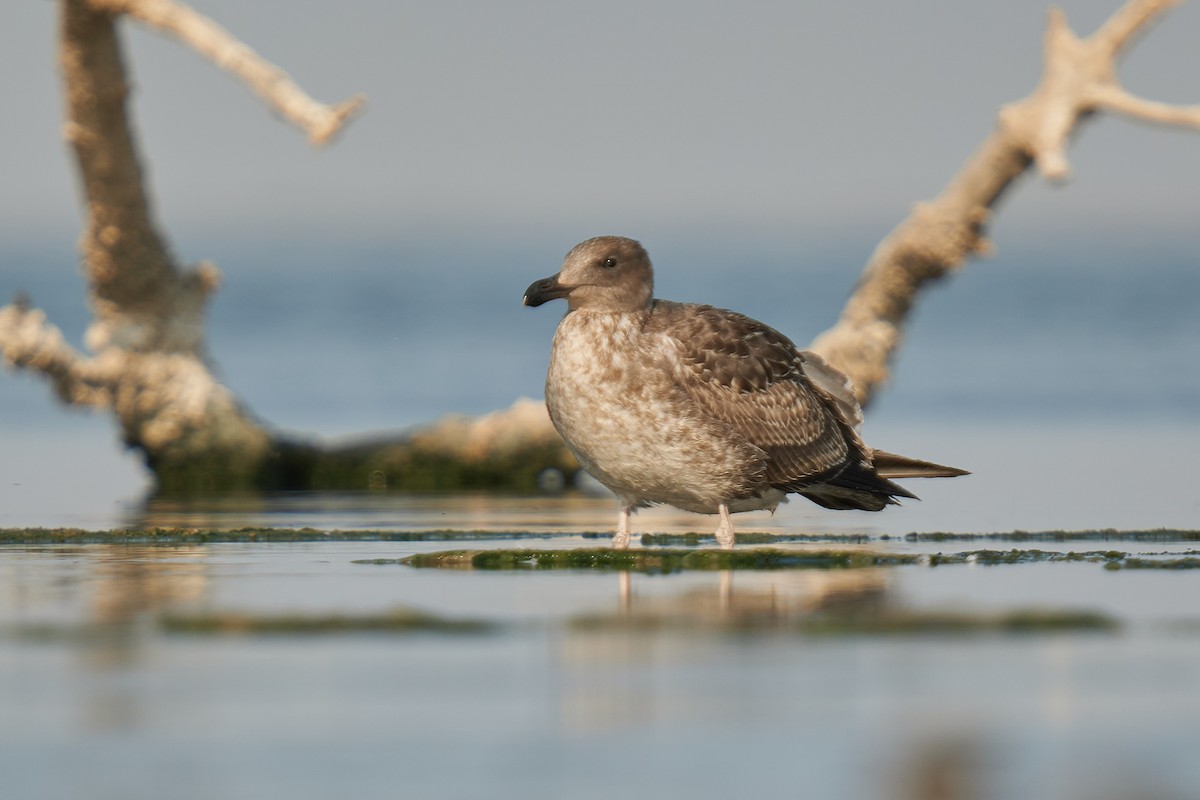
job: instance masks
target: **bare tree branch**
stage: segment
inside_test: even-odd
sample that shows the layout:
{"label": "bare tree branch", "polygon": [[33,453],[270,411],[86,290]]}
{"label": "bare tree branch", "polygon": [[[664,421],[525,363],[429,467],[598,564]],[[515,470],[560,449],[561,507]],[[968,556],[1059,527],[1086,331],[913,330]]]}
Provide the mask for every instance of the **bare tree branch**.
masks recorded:
{"label": "bare tree branch", "polygon": [[836,325],[816,338],[811,347],[850,377],[864,406],[887,379],[889,361],[899,346],[903,326],[922,286],[954,272],[970,255],[986,253],[990,247],[983,235],[990,213],[1003,193],[1034,164],[1047,179],[1064,180],[1071,171],[1065,154],[1068,141],[1080,124],[1098,110],[1113,111],[1145,121],[1200,128],[1200,106],[1180,107],[1139,99],[1119,87],[1114,62],[1131,41],[1175,2],[1171,0],[1130,0],[1089,38],[1080,40],[1070,29],[1062,10],[1051,9],[1044,41],[1044,69],[1041,83],[1030,96],[1001,110],[997,127],[935,200],[920,204],[876,249]]}
{"label": "bare tree branch", "polygon": [[[158,231],[146,190],[143,173],[126,115],[125,102],[129,92],[116,31],[111,16],[93,11],[85,0],[63,0],[60,24],[60,63],[66,84],[67,114],[66,137],[75,151],[87,205],[87,221],[80,245],[100,320],[109,312],[123,309],[122,319],[155,316],[164,299],[175,288],[178,278],[173,256]],[[145,325],[134,319],[122,326],[125,337],[142,329],[141,342],[117,336],[116,323],[93,327],[89,343],[94,350],[104,347],[116,337],[122,345],[142,349],[162,345]],[[171,342],[170,347],[187,350],[195,346],[194,340]]]}
{"label": "bare tree branch", "polygon": [[1159,124],[1194,128],[1200,131],[1200,105],[1181,106],[1148,100],[1134,96],[1118,86],[1097,86],[1090,94],[1091,102],[1096,106],[1105,110],[1121,114],[1136,120]]}
{"label": "bare tree branch", "polygon": [[1145,32],[1149,25],[1171,6],[1179,4],[1180,0],[1134,0],[1125,4],[1106,20],[1090,39],[1096,48],[1110,61],[1118,57],[1124,49],[1130,45],[1137,36]]}
{"label": "bare tree branch", "polygon": [[348,121],[365,107],[366,97],[359,94],[340,104],[328,106],[314,100],[295,84],[287,73],[268,62],[218,24],[184,4],[165,0],[89,0],[91,7],[113,14],[125,14],[150,27],[176,38],[216,64],[240,79],[279,115],[307,133],[312,144],[319,146],[330,142]]}
{"label": "bare tree branch", "polygon": [[66,87],[67,109],[66,135],[75,152],[88,212],[80,246],[94,317],[85,337],[93,356],[87,359],[65,343],[59,330],[45,321],[45,315],[19,302],[0,310],[0,347],[8,364],[40,373],[51,381],[58,396],[68,403],[111,408],[118,419],[125,442],[142,450],[152,468],[201,461],[211,474],[252,475],[272,448],[272,436],[211,373],[204,344],[204,311],[220,279],[213,264],[181,269],[158,230],[126,111],[127,83],[113,14],[98,10],[87,0],[60,0],[60,62]]}
{"label": "bare tree branch", "polygon": [[43,311],[29,308],[22,301],[0,308],[0,342],[4,346],[0,350],[5,365],[14,368],[32,370],[46,377],[51,383],[57,396],[66,404],[106,407],[111,403],[109,384],[94,374],[84,375],[91,371],[84,366],[90,363],[65,341],[60,330],[48,322]]}

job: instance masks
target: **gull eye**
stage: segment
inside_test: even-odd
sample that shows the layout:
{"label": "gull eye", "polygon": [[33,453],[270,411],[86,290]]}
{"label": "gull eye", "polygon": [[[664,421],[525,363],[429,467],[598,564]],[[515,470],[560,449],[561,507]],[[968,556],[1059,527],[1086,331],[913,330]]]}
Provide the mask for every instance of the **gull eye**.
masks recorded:
{"label": "gull eye", "polygon": [[615,258],[609,257],[602,262],[602,266],[606,268],[612,268],[616,266],[617,262]]}

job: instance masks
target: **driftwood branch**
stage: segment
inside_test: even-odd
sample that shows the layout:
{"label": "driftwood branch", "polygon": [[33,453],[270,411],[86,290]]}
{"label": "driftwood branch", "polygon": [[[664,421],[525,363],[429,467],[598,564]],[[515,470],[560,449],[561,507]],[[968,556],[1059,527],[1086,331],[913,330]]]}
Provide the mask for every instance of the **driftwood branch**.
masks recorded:
{"label": "driftwood branch", "polygon": [[359,94],[340,104],[328,106],[313,100],[281,69],[268,62],[218,24],[186,5],[168,0],[90,0],[91,7],[113,14],[124,14],[151,28],[174,37],[217,65],[240,79],[280,116],[306,132],[314,145],[325,145],[340,132],[346,123],[364,108],[366,97]]}
{"label": "driftwood branch", "polygon": [[1098,108],[1115,113],[1122,114],[1136,120],[1158,124],[1188,127],[1200,129],[1200,105],[1182,106],[1147,100],[1130,94],[1118,86],[1095,87],[1091,95],[1092,102]]}
{"label": "driftwood branch", "polygon": [[1044,70],[1040,84],[1030,96],[1001,110],[996,128],[936,199],[922,204],[881,242],[869,261],[860,280],[835,326],[815,339],[812,348],[849,375],[864,406],[887,379],[890,359],[900,345],[902,328],[923,285],[954,272],[969,256],[989,252],[984,232],[991,213],[1003,193],[1034,164],[1046,179],[1063,180],[1071,174],[1065,151],[1074,130],[1097,111],[1111,111],[1146,122],[1200,128],[1200,106],[1181,107],[1144,100],[1125,92],[1116,78],[1116,60],[1137,36],[1173,4],[1173,0],[1130,0],[1089,38],[1081,39],[1071,31],[1061,10],[1051,10],[1044,42]]}
{"label": "driftwood branch", "polygon": [[268,431],[212,373],[204,342],[204,317],[208,301],[221,280],[216,266],[204,263],[189,269],[177,263],[155,218],[126,106],[129,90],[116,23],[123,14],[172,34],[243,79],[274,108],[319,143],[329,140],[361,104],[359,99],[332,109],[313,102],[281,71],[268,64],[210,20],[171,0],[60,0],[59,53],[67,103],[65,133],[76,158],[87,210],[80,248],[94,317],[85,336],[90,358],[71,348],[43,313],[19,301],[0,310],[0,350],[7,365],[36,372],[49,380],[57,396],[66,403],[109,409],[117,416],[125,443],[140,450],[163,486],[165,475],[183,476],[175,483],[206,487],[279,484],[265,473],[277,466],[282,454],[309,451]]}
{"label": "driftwood branch", "polygon": [[25,302],[19,301],[0,309],[0,342],[4,343],[0,354],[5,365],[14,368],[35,371],[49,380],[58,398],[67,404],[106,408],[111,404],[110,384],[104,376],[96,374],[95,365],[67,343],[59,329],[48,322],[42,310],[29,308]]}

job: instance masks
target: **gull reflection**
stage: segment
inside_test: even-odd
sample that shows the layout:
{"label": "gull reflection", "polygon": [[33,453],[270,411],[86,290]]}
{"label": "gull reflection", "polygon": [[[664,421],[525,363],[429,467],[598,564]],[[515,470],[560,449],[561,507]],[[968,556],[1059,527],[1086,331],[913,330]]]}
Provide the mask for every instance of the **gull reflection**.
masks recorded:
{"label": "gull reflection", "polygon": [[[659,668],[685,666],[704,659],[713,647],[719,651],[725,634],[782,632],[810,615],[828,613],[873,613],[887,605],[890,579],[885,569],[797,570],[765,572],[724,570],[716,572],[672,575],[669,582],[658,576],[618,572],[616,604],[611,613],[576,620],[562,640],[559,652],[563,678],[560,708],[566,726],[577,731],[619,730],[659,722],[675,724],[721,712],[716,706],[733,698],[713,698],[709,705],[696,705],[687,689],[658,683],[656,676],[669,671]],[[695,636],[702,632],[714,632],[717,636]]]}
{"label": "gull reflection", "polygon": [[[873,613],[882,610],[886,602],[889,584],[886,569],[857,569],[841,571],[816,570],[806,571],[741,571],[735,576],[733,570],[723,570],[707,575],[704,583],[675,594],[637,594],[633,585],[635,580],[656,581],[656,576],[635,576],[629,572],[618,572],[618,620],[661,627],[678,625],[723,627],[784,625],[815,613]],[[602,625],[603,617],[586,621]]]}

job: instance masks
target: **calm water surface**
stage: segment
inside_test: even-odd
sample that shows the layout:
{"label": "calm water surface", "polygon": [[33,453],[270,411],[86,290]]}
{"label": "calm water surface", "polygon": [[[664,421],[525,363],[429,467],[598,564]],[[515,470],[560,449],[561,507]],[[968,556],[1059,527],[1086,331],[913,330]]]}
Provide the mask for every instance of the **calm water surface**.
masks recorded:
{"label": "calm water surface", "polygon": [[[0,546],[0,768],[7,798],[207,798],[768,797],[879,798],[932,796],[921,786],[957,774],[968,797],[1192,797],[1200,783],[1200,683],[1200,587],[1194,570],[1107,570],[1099,563],[1033,563],[1014,566],[918,565],[860,570],[642,574],[567,571],[511,572],[417,569],[394,563],[355,563],[460,547],[585,547],[599,542],[576,534],[544,532],[541,539],[487,541],[32,545]],[[1119,622],[1116,631],[964,635],[805,635],[788,626],[839,604],[909,612],[989,613],[1025,609],[1097,611]],[[170,628],[164,621],[188,615],[298,616],[371,615],[398,609],[490,624],[485,631],[273,634],[194,634]],[[1158,559],[1195,552],[1196,542],[928,543],[874,537],[851,547],[925,554],[1011,546],[1063,551],[1117,549]],[[608,502],[538,500],[548,518],[585,528],[608,517]],[[466,506],[442,499],[443,510],[455,524],[487,510],[485,498],[471,498]],[[496,517],[519,519],[526,502],[509,498],[490,509]],[[719,624],[749,614],[772,623],[739,632]],[[653,625],[601,624],[633,618],[658,621]],[[785,544],[803,550],[836,544]]]}

